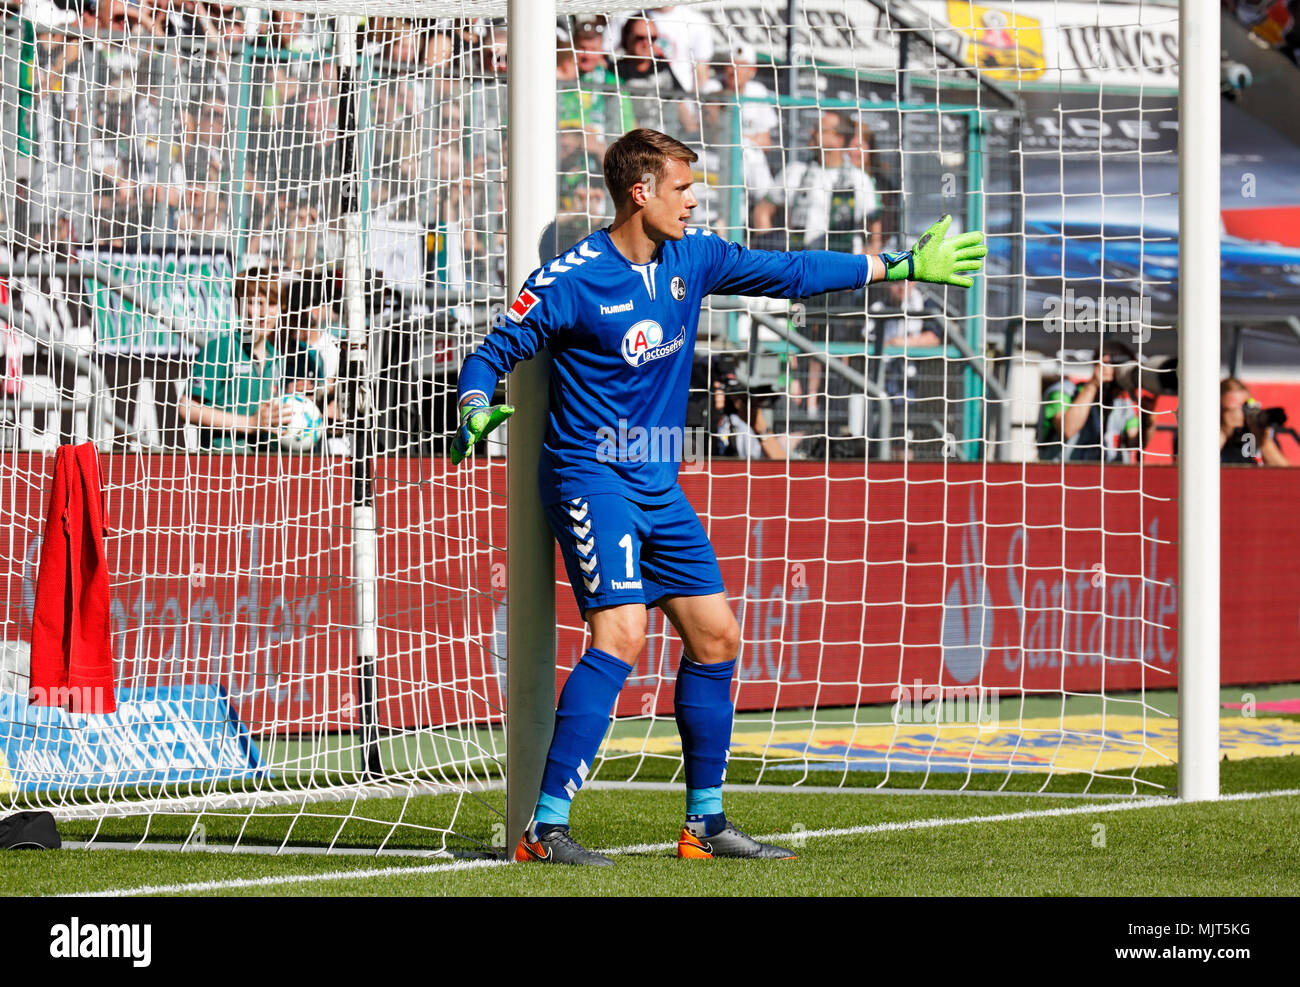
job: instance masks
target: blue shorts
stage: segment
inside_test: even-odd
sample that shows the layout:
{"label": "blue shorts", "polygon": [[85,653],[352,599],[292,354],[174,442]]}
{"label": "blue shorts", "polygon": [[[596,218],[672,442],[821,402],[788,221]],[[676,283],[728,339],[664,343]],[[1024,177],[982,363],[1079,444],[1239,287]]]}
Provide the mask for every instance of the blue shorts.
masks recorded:
{"label": "blue shorts", "polygon": [[567,500],[546,507],[547,519],[558,542],[578,607],[584,615],[589,609],[635,602],[649,607],[667,595],[700,596],[725,591],[716,557],[699,518],[680,488],[674,501],[662,505],[637,503],[617,494],[601,494]]}

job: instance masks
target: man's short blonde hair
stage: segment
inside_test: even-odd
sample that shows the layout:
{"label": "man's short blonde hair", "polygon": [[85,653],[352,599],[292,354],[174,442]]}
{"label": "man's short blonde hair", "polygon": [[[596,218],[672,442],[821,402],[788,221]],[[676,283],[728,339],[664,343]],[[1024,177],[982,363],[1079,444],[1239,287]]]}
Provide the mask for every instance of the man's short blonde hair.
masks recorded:
{"label": "man's short blonde hair", "polygon": [[689,164],[699,159],[697,153],[681,142],[663,133],[646,128],[639,128],[629,132],[610,146],[604,157],[603,168],[606,186],[618,209],[626,202],[632,186],[652,175],[655,181],[664,179],[668,159],[679,159]]}

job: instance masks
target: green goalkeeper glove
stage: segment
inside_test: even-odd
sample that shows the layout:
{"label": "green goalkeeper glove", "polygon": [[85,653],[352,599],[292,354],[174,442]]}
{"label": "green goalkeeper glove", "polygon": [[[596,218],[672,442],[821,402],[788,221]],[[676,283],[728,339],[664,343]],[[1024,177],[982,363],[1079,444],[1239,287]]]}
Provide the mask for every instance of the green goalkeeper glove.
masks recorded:
{"label": "green goalkeeper glove", "polygon": [[946,215],[925,232],[909,251],[902,253],[882,253],[880,257],[886,268],[886,279],[891,281],[903,279],[969,288],[974,281],[961,272],[978,272],[989,249],[983,243],[983,232],[970,231],[945,240],[951,221],[951,215]]}
{"label": "green goalkeeper glove", "polygon": [[470,454],[473,446],[502,424],[513,414],[515,409],[508,405],[489,406],[484,398],[476,396],[467,400],[461,409],[460,417],[461,423],[451,444],[451,463],[457,465]]}

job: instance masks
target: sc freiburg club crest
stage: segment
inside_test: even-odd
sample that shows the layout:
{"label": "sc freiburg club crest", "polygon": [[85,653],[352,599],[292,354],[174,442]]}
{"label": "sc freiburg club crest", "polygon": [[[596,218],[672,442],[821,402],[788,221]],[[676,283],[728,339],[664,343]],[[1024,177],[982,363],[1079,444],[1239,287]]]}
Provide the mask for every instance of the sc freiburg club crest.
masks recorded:
{"label": "sc freiburg club crest", "polygon": [[675,300],[680,301],[684,299],[686,294],[686,286],[684,280],[679,276],[674,276],[671,281],[670,286],[671,295]]}

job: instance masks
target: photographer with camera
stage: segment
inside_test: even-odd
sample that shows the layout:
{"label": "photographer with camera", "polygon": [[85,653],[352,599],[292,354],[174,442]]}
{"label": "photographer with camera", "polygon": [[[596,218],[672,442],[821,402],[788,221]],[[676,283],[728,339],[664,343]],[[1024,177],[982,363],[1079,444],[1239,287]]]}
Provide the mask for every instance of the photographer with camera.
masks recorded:
{"label": "photographer with camera", "polygon": [[1221,383],[1221,424],[1220,429],[1221,463],[1280,466],[1286,466],[1290,463],[1275,441],[1274,430],[1286,424],[1286,411],[1280,407],[1264,408],[1252,397],[1246,385],[1237,378],[1227,377]]}
{"label": "photographer with camera", "polygon": [[1156,381],[1175,376],[1176,364],[1154,368],[1142,366],[1131,349],[1122,343],[1110,342],[1098,353],[1091,378],[1078,384],[1064,377],[1050,386],[1044,394],[1039,424],[1039,452],[1042,460],[1135,462],[1155,431],[1154,407],[1157,394],[1172,392],[1172,387],[1160,388]]}
{"label": "photographer with camera", "polygon": [[710,427],[714,455],[783,460],[788,458],[788,450],[781,440],[770,433],[765,410],[770,408],[778,396],[769,385],[746,386],[740,382],[734,369],[728,361],[718,361],[711,390],[712,404]]}

